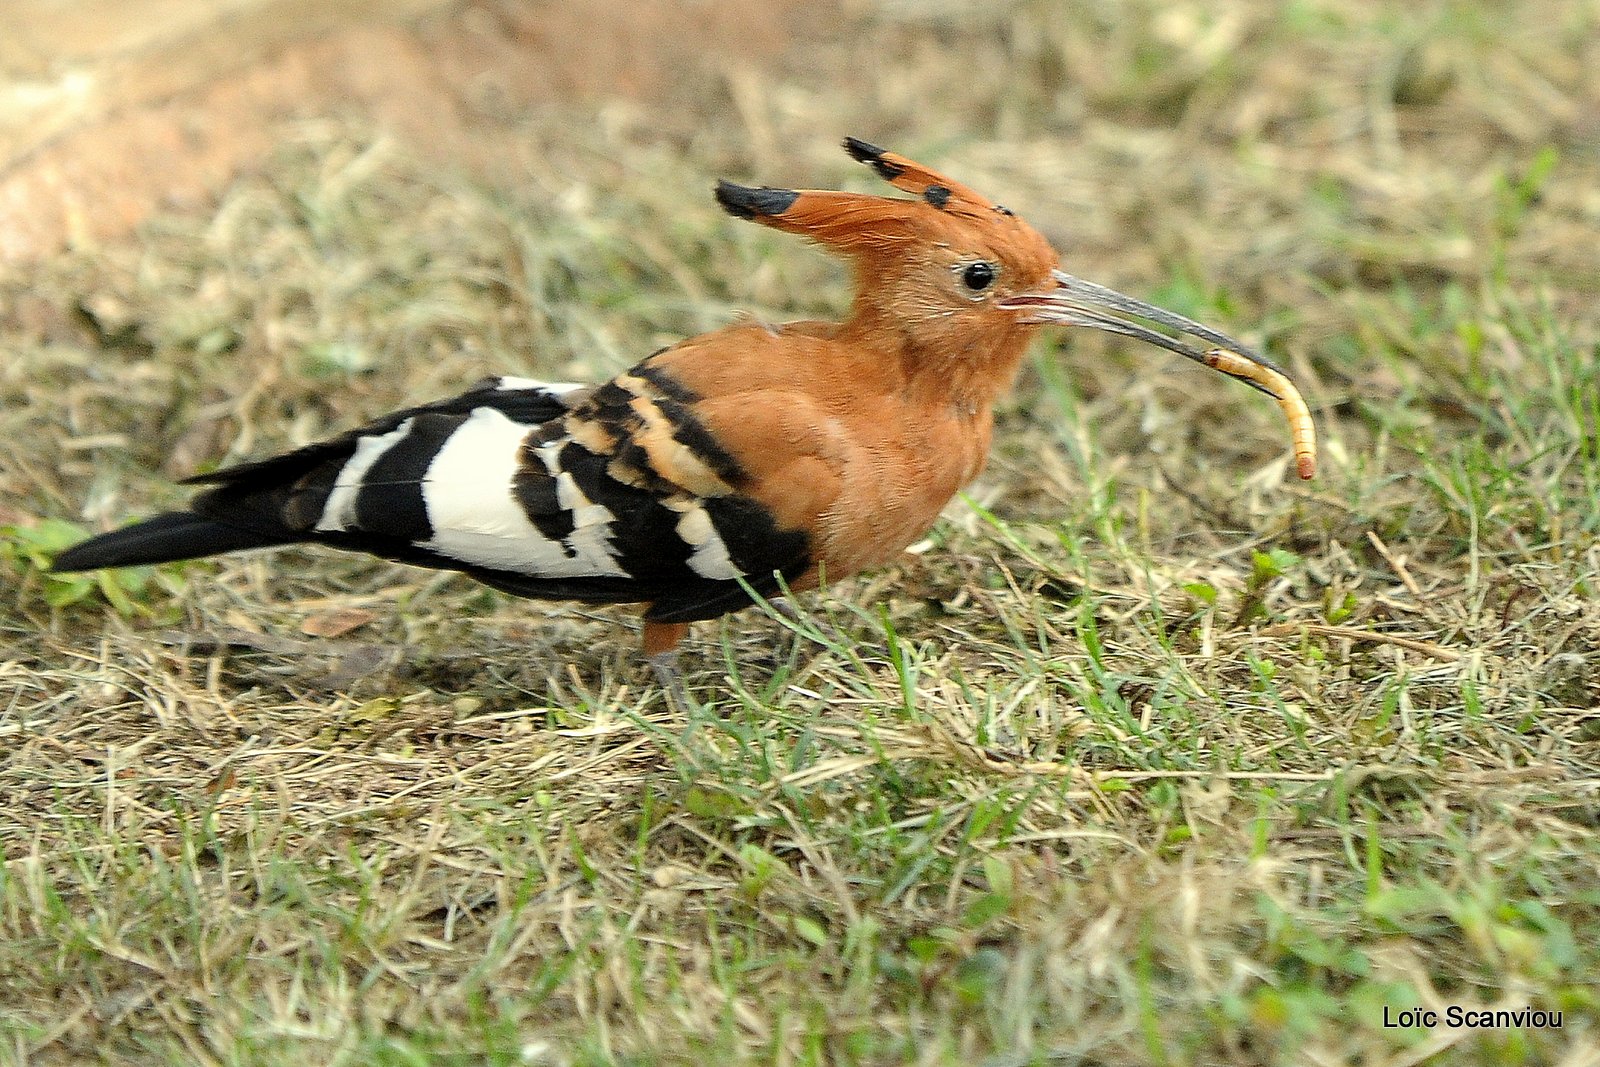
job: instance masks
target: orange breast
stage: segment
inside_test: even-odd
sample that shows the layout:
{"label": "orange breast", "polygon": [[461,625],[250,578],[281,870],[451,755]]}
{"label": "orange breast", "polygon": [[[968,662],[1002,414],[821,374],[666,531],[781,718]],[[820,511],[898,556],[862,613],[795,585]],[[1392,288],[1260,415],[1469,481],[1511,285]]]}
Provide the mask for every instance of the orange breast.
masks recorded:
{"label": "orange breast", "polygon": [[811,536],[813,556],[833,578],[889,562],[926,532],[955,493],[983,468],[993,423],[987,406],[957,405],[945,393],[912,389],[899,362],[833,336],[832,330],[803,322],[774,330],[757,324],[741,324],[667,351],[656,359],[701,398],[694,411],[752,477],[739,491],[763,503],[781,527],[804,530]]}

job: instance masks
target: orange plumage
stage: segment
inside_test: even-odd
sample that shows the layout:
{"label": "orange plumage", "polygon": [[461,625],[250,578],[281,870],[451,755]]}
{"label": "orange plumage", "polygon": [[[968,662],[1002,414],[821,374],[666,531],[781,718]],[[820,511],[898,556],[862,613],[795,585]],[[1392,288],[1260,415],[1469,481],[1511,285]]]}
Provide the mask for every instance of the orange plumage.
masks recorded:
{"label": "orange plumage", "polygon": [[[718,185],[717,200],[731,213],[814,241],[852,262],[857,290],[845,322],[739,323],[667,348],[606,383],[586,387],[492,378],[459,397],[401,412],[328,442],[196,479],[210,486],[189,507],[91,540],[58,556],[57,570],[123,566],[306,540],[467,573],[499,588],[528,597],[645,603],[645,650],[667,683],[676,685],[671,660],[690,623],[748,605],[750,587],[766,596],[882,565],[923,534],[956,492],[982,469],[990,443],[993,403],[1010,386],[1033,332],[1047,324],[1088,326],[1148,341],[1229,374],[1278,397],[1294,426],[1300,474],[1309,478],[1314,457],[1310,417],[1288,377],[1233,339],[1178,316],[1061,272],[1054,249],[1014,213],[920,164],[852,138],[845,149],[910,197]],[[1205,351],[1147,325],[1145,321],[1210,342]]]}

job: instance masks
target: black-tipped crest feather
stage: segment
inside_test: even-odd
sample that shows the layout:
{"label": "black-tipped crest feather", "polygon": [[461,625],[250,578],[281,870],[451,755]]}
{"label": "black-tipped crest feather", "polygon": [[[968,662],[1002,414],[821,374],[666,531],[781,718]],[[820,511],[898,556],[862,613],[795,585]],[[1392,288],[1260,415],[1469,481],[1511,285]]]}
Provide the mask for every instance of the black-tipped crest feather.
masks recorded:
{"label": "black-tipped crest feather", "polygon": [[767,187],[749,187],[723,180],[716,185],[715,197],[724,210],[737,217],[747,219],[780,215],[794,204],[800,193],[793,190]]}
{"label": "black-tipped crest feather", "polygon": [[849,155],[857,161],[871,166],[880,177],[891,182],[904,173],[904,168],[889,162],[883,158],[887,150],[860,139],[847,136],[843,142],[843,146]]}

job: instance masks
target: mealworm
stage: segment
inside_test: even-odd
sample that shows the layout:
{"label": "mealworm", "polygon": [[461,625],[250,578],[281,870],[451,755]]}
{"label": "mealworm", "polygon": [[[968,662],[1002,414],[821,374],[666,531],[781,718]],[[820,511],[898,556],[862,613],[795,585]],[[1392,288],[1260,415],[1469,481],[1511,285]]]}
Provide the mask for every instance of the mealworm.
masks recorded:
{"label": "mealworm", "polygon": [[1316,464],[1316,434],[1310,411],[1299,391],[1290,379],[1280,372],[1228,349],[1214,348],[1204,353],[1206,365],[1231,376],[1255,383],[1277,400],[1289,423],[1298,477],[1309,480],[1314,476]]}

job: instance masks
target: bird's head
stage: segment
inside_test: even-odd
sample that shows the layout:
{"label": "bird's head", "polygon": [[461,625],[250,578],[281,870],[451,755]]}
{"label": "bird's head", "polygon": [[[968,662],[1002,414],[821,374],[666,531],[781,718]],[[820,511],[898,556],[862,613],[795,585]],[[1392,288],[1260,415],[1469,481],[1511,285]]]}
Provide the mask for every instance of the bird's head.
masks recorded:
{"label": "bird's head", "polygon": [[1016,362],[1037,316],[1006,306],[1006,300],[1048,288],[1059,257],[1044,238],[1018,216],[967,187],[913,161],[851,137],[844,142],[846,150],[895,187],[913,195],[913,199],[840,191],[751,188],[722,181],[715,190],[719,203],[731,214],[806,237],[851,259],[856,271],[856,298],[846,330],[874,348],[892,348],[926,364]]}
{"label": "bird's head", "polygon": [[[849,258],[855,266],[856,296],[842,335],[873,349],[898,355],[913,376],[935,379],[985,405],[1008,385],[1032,333],[1042,325],[1082,326],[1143,340],[1236,377],[1280,400],[1294,424],[1300,475],[1310,477],[1310,419],[1297,392],[1282,371],[1238,341],[1195,321],[1061,271],[1059,256],[1041,234],[1014,213],[968,187],[914,161],[855,138],[845,138],[844,149],[910,198],[827,190],[797,190],[718,183],[715,198],[731,214],[810,239]],[[1209,343],[1205,349],[1183,339],[1183,334]]]}

